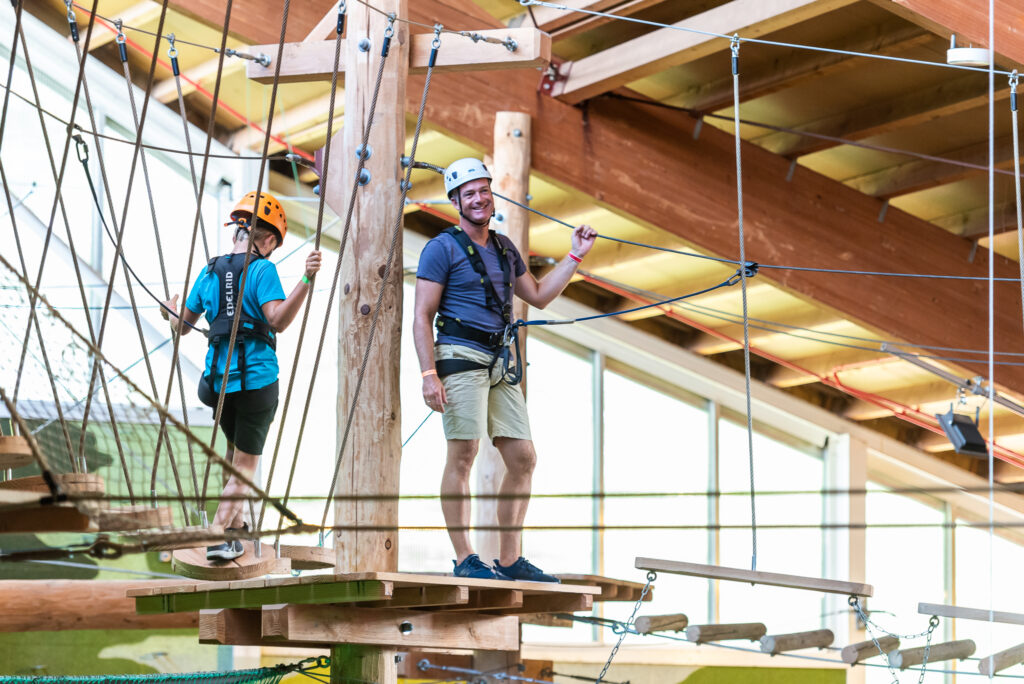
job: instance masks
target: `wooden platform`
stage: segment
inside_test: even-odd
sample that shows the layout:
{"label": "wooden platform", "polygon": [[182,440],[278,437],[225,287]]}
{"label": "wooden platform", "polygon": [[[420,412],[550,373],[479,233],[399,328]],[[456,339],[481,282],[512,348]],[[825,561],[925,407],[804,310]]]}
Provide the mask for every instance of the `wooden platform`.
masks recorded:
{"label": "wooden platform", "polygon": [[866,584],[792,575],[667,560],[638,557],[635,561],[635,567],[645,570],[715,579],[768,585],[828,593],[868,597],[873,596],[873,587]]}
{"label": "wooden platform", "polygon": [[97,524],[101,531],[123,531],[158,528],[169,528],[174,524],[171,506],[160,506],[155,508],[147,505],[130,505],[128,506],[84,508],[84,509]]}
{"label": "wooden platform", "polygon": [[991,615],[988,609],[971,608],[942,604],[919,603],[918,612],[923,615],[983,621],[990,621],[1008,624],[1024,625],[1024,614],[1001,611],[992,611]]}
{"label": "wooden platform", "polygon": [[221,581],[243,580],[271,574],[289,573],[291,569],[290,561],[286,558],[277,558],[272,545],[262,544],[261,554],[258,558],[252,541],[243,541],[244,554],[238,558],[227,562],[216,562],[206,561],[206,547],[179,549],[172,553],[172,565],[175,572],[185,577],[202,580]]}
{"label": "wooden platform", "polygon": [[0,490],[0,533],[78,532],[94,532],[99,530],[95,522],[70,503],[42,503],[50,498],[49,494],[11,490]]}
{"label": "wooden platform", "polygon": [[290,560],[292,570],[311,570],[326,569],[335,567],[335,550],[329,547],[313,546],[283,545],[279,546],[281,556]]}
{"label": "wooden platform", "polygon": [[[54,478],[62,493],[69,494],[105,494],[105,483],[101,475],[91,473],[54,473]],[[34,492],[45,494],[50,494],[49,488],[41,475],[33,475],[0,482],[0,489]]]}
{"label": "wooden platform", "polygon": [[0,436],[0,469],[10,469],[22,467],[34,462],[34,458],[26,438],[21,436]]}
{"label": "wooden platform", "polygon": [[153,586],[128,591],[140,614],[200,611],[200,637],[203,642],[238,645],[290,645],[314,647],[337,643],[424,648],[458,647],[485,650],[518,650],[520,617],[592,610],[594,600],[631,600],[637,583],[595,577],[596,584],[582,584],[584,576],[570,576],[576,583],[513,582],[406,573],[374,572]]}

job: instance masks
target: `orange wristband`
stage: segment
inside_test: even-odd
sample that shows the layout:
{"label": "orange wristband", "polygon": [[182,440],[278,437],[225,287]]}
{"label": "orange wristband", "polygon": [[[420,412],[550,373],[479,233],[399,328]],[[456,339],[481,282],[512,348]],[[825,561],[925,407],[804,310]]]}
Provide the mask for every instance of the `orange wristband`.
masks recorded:
{"label": "orange wristband", "polygon": [[431,375],[437,375],[437,373],[436,369],[430,369],[421,373],[421,377],[424,378]]}

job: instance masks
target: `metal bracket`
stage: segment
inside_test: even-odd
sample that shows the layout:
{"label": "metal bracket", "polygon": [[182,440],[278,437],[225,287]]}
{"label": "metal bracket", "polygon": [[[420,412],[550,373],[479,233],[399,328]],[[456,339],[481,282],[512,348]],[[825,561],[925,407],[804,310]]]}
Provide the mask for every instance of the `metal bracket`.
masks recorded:
{"label": "metal bracket", "polygon": [[543,72],[541,80],[538,86],[538,92],[548,95],[552,95],[556,83],[567,81],[569,69],[567,68],[563,71],[563,66],[564,62],[553,59],[544,72]]}

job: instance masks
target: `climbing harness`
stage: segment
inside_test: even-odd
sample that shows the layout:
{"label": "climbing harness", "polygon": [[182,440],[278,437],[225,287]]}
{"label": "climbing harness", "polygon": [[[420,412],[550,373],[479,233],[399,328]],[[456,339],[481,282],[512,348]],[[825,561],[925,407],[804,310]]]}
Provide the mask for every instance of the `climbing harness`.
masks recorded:
{"label": "climbing harness", "polygon": [[[458,243],[478,277],[485,294],[485,307],[498,314],[504,323],[504,329],[500,331],[487,331],[467,324],[460,319],[438,314],[435,323],[438,333],[448,335],[480,344],[488,348],[493,355],[489,364],[463,359],[441,359],[436,362],[437,375],[441,378],[461,372],[485,369],[492,374],[500,360],[500,377],[491,384],[495,386],[503,381],[511,385],[517,385],[522,380],[521,353],[518,332],[519,324],[512,321],[512,300],[513,286],[509,250],[516,249],[509,239],[493,230],[489,230],[489,240],[498,252],[505,295],[498,292],[483,260],[480,249],[460,227],[453,226],[443,230]],[[512,359],[511,347],[515,347],[515,360]]]}

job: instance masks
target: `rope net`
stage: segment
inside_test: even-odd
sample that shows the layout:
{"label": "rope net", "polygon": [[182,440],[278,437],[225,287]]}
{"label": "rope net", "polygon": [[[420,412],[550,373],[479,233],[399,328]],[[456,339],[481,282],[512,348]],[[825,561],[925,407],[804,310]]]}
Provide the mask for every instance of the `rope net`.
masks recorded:
{"label": "rope net", "polygon": [[[210,428],[196,427],[196,434],[169,420],[161,426],[161,413],[139,387],[148,380],[147,366],[141,358],[118,367],[94,354],[85,340],[74,334],[71,329],[88,330],[86,318],[95,312],[69,308],[58,313],[37,299],[34,306],[24,282],[10,268],[0,267],[0,306],[5,313],[0,323],[0,347],[13,351],[0,357],[0,384],[14,408],[14,416],[6,405],[0,406],[0,430],[5,434],[18,433],[19,418],[34,438],[50,469],[69,495],[86,497],[80,504],[93,510],[101,526],[115,530],[196,525],[201,522],[195,471],[206,465],[207,457],[196,444]],[[146,351],[155,377],[170,373],[169,345],[158,341]],[[9,480],[0,486],[8,488],[25,487],[27,478],[41,474],[40,464],[34,462],[12,469]],[[182,424],[183,410],[180,404],[167,409]],[[180,500],[180,505],[168,505],[167,499]]]}
{"label": "rope net", "polygon": [[70,684],[183,684],[189,682],[203,682],[203,684],[277,684],[283,677],[295,668],[287,666],[275,666],[273,667],[222,672],[166,673],[142,675],[104,675],[82,676],[0,676],[0,684],[47,684],[51,683]]}

